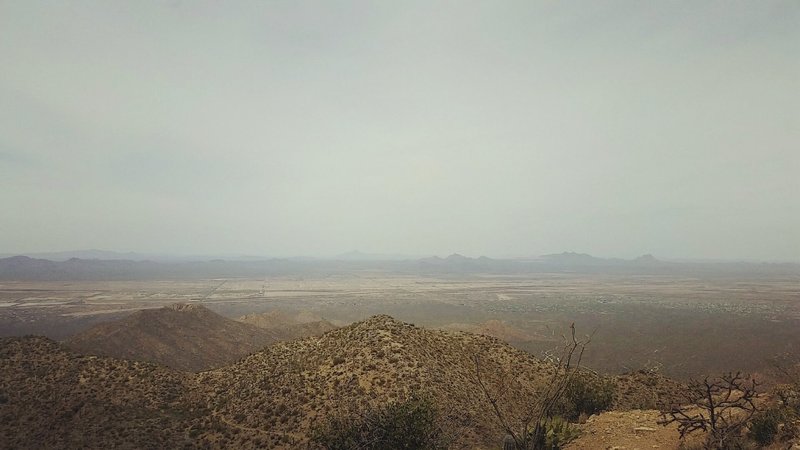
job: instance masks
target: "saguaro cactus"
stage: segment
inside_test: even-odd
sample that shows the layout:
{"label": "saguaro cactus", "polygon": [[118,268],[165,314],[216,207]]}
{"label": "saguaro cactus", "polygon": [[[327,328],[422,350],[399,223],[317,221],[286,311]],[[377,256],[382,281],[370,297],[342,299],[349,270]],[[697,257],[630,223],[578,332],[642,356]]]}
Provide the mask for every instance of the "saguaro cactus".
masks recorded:
{"label": "saguaro cactus", "polygon": [[504,439],[503,442],[503,450],[515,450],[515,442],[513,438],[510,434],[507,434]]}

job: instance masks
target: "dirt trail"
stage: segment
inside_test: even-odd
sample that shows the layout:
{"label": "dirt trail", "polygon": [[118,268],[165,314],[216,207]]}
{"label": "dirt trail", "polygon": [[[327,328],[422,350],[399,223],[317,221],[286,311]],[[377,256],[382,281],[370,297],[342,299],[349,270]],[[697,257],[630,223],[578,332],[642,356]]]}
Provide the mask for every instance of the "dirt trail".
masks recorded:
{"label": "dirt trail", "polygon": [[656,424],[660,417],[660,412],[653,410],[633,410],[631,411],[612,411],[590,417],[585,424],[580,425],[582,433],[580,437],[566,446],[565,449],[574,450],[593,450],[612,449],[625,450],[666,449],[679,449],[679,436],[675,426],[666,427]]}

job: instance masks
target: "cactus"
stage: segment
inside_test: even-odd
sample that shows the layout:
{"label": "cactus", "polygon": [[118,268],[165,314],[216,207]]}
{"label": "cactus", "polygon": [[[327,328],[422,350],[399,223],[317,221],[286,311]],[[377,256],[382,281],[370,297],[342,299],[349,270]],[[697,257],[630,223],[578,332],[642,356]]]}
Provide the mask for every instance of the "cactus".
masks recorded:
{"label": "cactus", "polygon": [[[533,437],[528,445],[533,444],[533,449],[550,450],[558,450],[568,443],[578,437],[580,433],[579,429],[566,420],[559,416],[555,416],[541,421],[541,433],[538,438]],[[518,448],[513,436],[507,433],[503,441],[503,450],[517,450]]]}
{"label": "cactus", "polygon": [[544,444],[543,448],[553,450],[557,450],[579,436],[580,431],[566,420],[559,416],[556,416],[543,421],[544,439]]}

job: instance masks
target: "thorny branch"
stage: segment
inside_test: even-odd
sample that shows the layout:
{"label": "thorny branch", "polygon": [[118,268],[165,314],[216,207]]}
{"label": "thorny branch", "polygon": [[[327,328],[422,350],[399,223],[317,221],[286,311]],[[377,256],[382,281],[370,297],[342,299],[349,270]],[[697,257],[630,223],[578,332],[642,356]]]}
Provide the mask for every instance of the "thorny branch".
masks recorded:
{"label": "thorny branch", "polygon": [[501,406],[501,401],[506,392],[512,387],[507,377],[501,377],[494,394],[487,383],[487,379],[482,368],[481,360],[478,354],[474,355],[476,383],[483,395],[491,405],[493,413],[506,433],[511,436],[517,449],[532,449],[538,445],[538,438],[543,432],[543,422],[547,419],[552,417],[554,409],[569,387],[579,369],[586,346],[591,342],[591,335],[581,340],[577,339],[574,322],[570,327],[570,337],[562,336],[564,343],[558,355],[552,355],[551,361],[555,366],[553,371],[544,388],[535,398],[531,398],[527,409],[516,424],[511,424],[511,415],[506,413]]}
{"label": "thorny branch", "polygon": [[710,433],[707,443],[722,443],[731,436],[739,433],[744,426],[758,410],[754,400],[758,397],[757,389],[758,384],[754,378],[744,376],[739,372],[731,372],[715,378],[706,377],[702,380],[691,380],[684,395],[686,401],[686,405],[673,405],[670,410],[662,413],[661,426],[677,422],[681,440],[687,435],[699,430]]}

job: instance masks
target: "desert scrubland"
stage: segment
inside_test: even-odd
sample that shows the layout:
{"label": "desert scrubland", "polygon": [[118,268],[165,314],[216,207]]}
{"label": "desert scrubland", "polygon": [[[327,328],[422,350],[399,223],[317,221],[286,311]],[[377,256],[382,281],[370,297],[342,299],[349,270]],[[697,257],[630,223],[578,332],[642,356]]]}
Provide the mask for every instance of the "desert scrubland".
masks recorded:
{"label": "desert scrubland", "polygon": [[733,369],[757,372],[766,369],[772,356],[800,349],[800,276],[760,274],[747,277],[720,274],[699,276],[578,273],[522,274],[450,274],[420,275],[364,270],[324,274],[306,274],[245,278],[114,281],[5,281],[0,284],[0,336],[38,334],[61,340],[99,323],[124,317],[137,310],[161,307],[178,302],[198,303],[229,318],[275,310],[300,313],[341,326],[381,313],[425,327],[476,332],[496,336],[539,357],[560,342],[560,335],[574,322],[579,332],[594,335],[585,359],[587,365],[603,372],[620,373],[641,368],[658,369],[667,375],[682,378]]}

